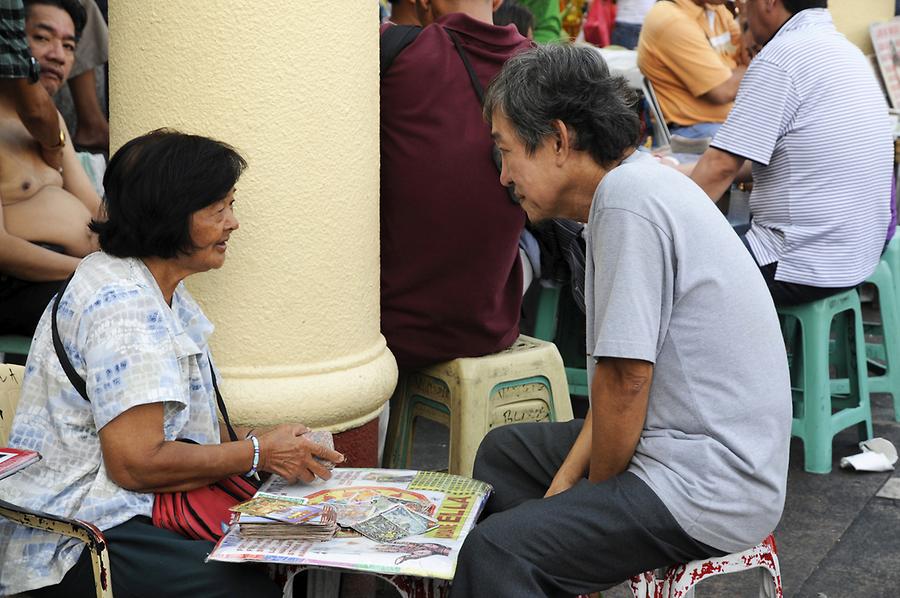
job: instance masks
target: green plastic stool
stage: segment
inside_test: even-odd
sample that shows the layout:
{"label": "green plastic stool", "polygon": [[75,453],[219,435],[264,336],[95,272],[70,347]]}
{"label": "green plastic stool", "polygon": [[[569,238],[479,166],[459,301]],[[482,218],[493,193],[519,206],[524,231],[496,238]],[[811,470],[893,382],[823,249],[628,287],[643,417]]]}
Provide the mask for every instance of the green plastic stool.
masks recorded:
{"label": "green plastic stool", "polygon": [[[877,291],[879,311],[881,316],[881,324],[866,327],[867,331],[881,336],[882,342],[878,345],[866,344],[868,358],[877,357],[879,369],[884,369],[883,374],[868,377],[869,392],[887,393],[892,395],[894,404],[895,420],[900,422],[900,319],[896,277],[893,273],[888,260],[882,259],[866,282],[873,285]],[[896,257],[900,257],[899,251]],[[895,244],[893,239],[891,245]]]}
{"label": "green plastic stool", "polygon": [[[791,434],[801,438],[804,446],[804,470],[813,473],[830,473],[832,464],[832,442],[835,434],[853,425],[857,425],[860,439],[872,438],[872,422],[866,363],[866,355],[859,297],[854,289],[824,299],[800,305],[778,308],[786,344],[789,352],[794,410]],[[830,355],[830,338],[833,323],[837,334],[834,353]],[[830,367],[833,363],[836,367],[839,378],[831,379]],[[796,322],[801,326],[799,340],[794,333]]]}
{"label": "green plastic stool", "polygon": [[[560,286],[542,286],[538,301],[537,311],[533,333],[533,337],[550,342],[554,342],[557,330],[557,317],[560,292]],[[565,367],[565,369],[570,396],[589,396],[589,388],[587,378],[587,372],[585,368]]]}
{"label": "green plastic stool", "polygon": [[886,262],[890,270],[893,277],[895,291],[895,295],[900,299],[900,228],[899,226],[882,256],[881,261]]}
{"label": "green plastic stool", "polygon": [[32,339],[29,337],[14,335],[0,335],[0,353],[6,354],[27,355],[29,351]]}

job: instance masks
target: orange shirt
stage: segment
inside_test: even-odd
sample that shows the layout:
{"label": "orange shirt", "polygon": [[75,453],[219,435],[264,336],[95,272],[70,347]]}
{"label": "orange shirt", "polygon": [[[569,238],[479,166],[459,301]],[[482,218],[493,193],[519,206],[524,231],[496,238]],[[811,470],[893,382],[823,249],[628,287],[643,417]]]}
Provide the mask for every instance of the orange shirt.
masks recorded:
{"label": "orange shirt", "polygon": [[691,0],[658,1],[646,15],[638,46],[638,67],[653,85],[666,120],[681,125],[724,122],[733,104],[715,104],[699,97],[731,78],[732,70],[742,62],[742,42],[738,26],[728,9],[721,5],[700,6]]}

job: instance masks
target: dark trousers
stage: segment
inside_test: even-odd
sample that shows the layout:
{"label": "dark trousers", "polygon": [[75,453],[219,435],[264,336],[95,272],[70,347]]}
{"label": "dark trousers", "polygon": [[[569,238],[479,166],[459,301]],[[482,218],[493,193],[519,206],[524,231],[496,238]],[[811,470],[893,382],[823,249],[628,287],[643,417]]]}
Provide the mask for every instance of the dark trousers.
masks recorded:
{"label": "dark trousers", "polygon": [[[216,562],[203,563],[214,546],[212,542],[191,540],[167,530],[154,527],[148,517],[136,517],[104,532],[108,545],[113,594],[118,598],[135,597],[174,597],[195,598],[245,596],[277,598],[283,594],[281,589],[258,565]],[[76,564],[66,575],[60,584],[28,592],[29,596],[69,598],[76,596],[93,597],[95,593],[90,553],[85,549]]]}
{"label": "dark trousers", "polygon": [[[791,306],[818,300],[849,290],[855,287],[819,287],[775,280],[778,263],[775,262],[764,266],[759,266],[761,272],[776,306]],[[750,225],[742,225],[734,228],[736,232],[752,257],[756,259],[745,236],[749,230]]]}
{"label": "dark trousers", "polygon": [[451,592],[451,598],[571,596],[606,589],[645,571],[682,562],[725,554],[691,538],[684,532],[655,493],[635,475],[627,472],[597,485],[585,479],[567,491],[546,499],[542,498],[582,427],[583,419],[562,423],[543,423],[502,426],[489,432],[478,450],[473,477],[493,484],[494,492],[486,507],[486,516],[469,534],[460,553]]}
{"label": "dark trousers", "polygon": [[31,337],[44,310],[61,285],[63,281],[41,282],[28,282],[0,275],[0,334],[13,334]]}

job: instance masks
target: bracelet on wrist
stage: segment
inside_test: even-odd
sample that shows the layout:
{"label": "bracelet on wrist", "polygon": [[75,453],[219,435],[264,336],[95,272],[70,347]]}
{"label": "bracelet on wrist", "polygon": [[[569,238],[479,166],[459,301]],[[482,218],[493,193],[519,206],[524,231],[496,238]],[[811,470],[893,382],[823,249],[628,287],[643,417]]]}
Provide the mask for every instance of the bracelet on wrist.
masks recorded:
{"label": "bracelet on wrist", "polygon": [[253,455],[252,464],[250,469],[244,476],[248,478],[255,476],[257,473],[257,469],[259,464],[260,452],[260,448],[259,441],[257,437],[250,434],[247,439],[250,440],[253,446]]}

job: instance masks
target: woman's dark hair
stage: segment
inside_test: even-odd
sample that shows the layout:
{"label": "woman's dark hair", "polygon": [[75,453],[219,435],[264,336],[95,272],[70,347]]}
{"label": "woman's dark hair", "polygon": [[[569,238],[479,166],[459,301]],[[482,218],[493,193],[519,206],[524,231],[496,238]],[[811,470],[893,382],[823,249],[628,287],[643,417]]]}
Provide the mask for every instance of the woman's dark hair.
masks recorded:
{"label": "woman's dark hair", "polygon": [[606,166],[620,159],[625,150],[637,146],[642,126],[636,110],[637,96],[622,77],[611,75],[605,62],[596,49],[565,44],[549,44],[526,51],[510,59],[491,83],[485,96],[484,115],[489,124],[496,109],[509,120],[528,153],[533,153],[546,137],[555,133],[553,122],[558,119],[575,133],[574,149],[588,152],[598,164]]}
{"label": "woman's dark hair", "polygon": [[493,19],[495,25],[501,26],[510,24],[514,25],[522,36],[527,37],[529,30],[533,30],[534,24],[534,17],[532,12],[526,7],[519,4],[514,0],[504,0],[500,7],[494,12]]}
{"label": "woman's dark hair", "polygon": [[98,234],[100,246],[104,252],[119,257],[156,257],[167,259],[192,252],[194,248],[190,235],[190,218],[193,213],[225,197],[233,188],[247,165],[243,157],[231,146],[209,138],[181,133],[170,129],[159,129],[129,141],[112,156],[103,180],[105,189],[104,206],[106,221],[93,220],[89,228]]}
{"label": "woman's dark hair", "polygon": [[86,11],[78,0],[24,0],[23,5],[26,9],[26,15],[30,15],[30,8],[35,5],[40,5],[53,6],[61,9],[67,12],[72,20],[74,25],[76,40],[79,39],[86,23],[87,17]]}

